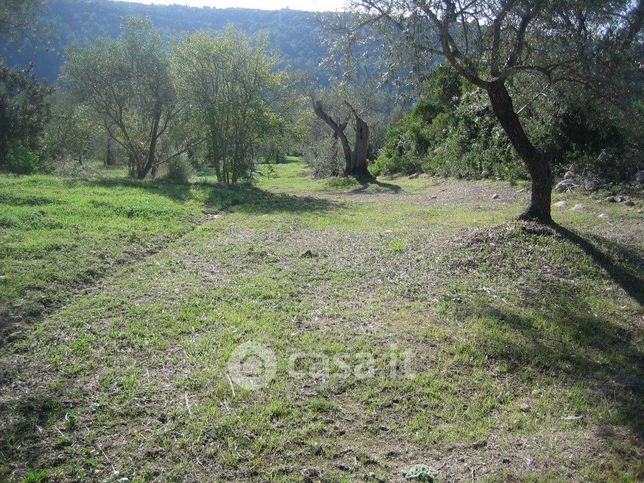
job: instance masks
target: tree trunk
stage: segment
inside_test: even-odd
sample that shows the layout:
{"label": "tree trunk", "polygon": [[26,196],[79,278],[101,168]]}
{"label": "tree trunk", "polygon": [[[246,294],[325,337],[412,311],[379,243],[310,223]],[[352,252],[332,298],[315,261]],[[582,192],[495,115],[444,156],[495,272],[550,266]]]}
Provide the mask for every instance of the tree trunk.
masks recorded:
{"label": "tree trunk", "polygon": [[134,177],[137,172],[138,166],[138,162],[136,158],[132,152],[128,152],[128,174],[130,177]]}
{"label": "tree trunk", "polygon": [[342,145],[345,161],[345,175],[352,174],[353,155],[347,138],[344,132],[347,125],[346,123],[340,124],[336,123],[324,110],[321,101],[315,101],[313,104],[316,115],[326,123],[330,127],[331,127],[337,139],[339,139]]}
{"label": "tree trunk", "polygon": [[526,220],[533,220],[548,224],[552,223],[551,212],[552,173],[550,157],[536,148],[529,140],[514,109],[512,100],[503,81],[497,81],[487,86],[487,91],[493,111],[510,140],[519,157],[525,162],[531,177],[532,183],[531,203],[527,210],[518,218]]}
{"label": "tree trunk", "polygon": [[139,169],[137,175],[138,179],[145,179],[146,177],[153,167],[156,159],[156,148],[159,135],[158,135],[160,120],[160,113],[155,118],[153,122],[150,139],[150,143],[147,155],[143,165],[139,165]]}
{"label": "tree trunk", "polygon": [[106,152],[105,162],[105,166],[112,166],[116,164],[115,160],[115,156],[113,151],[112,148],[112,140],[110,136],[108,134]]}
{"label": "tree trunk", "polygon": [[210,146],[210,156],[211,162],[215,170],[216,177],[218,182],[223,182],[223,178],[222,173],[221,164],[219,156],[219,152],[217,144],[217,140],[215,136],[211,133]]}
{"label": "tree trunk", "polygon": [[349,174],[358,177],[368,175],[367,166],[367,156],[369,144],[369,127],[354,111],[354,115],[356,122],[355,143],[354,145],[351,170]]}

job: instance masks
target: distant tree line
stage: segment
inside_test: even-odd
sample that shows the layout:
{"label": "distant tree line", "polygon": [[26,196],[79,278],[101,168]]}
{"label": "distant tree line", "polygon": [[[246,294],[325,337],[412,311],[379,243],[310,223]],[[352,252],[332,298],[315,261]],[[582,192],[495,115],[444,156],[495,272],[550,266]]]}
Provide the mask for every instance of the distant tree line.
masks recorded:
{"label": "distant tree line", "polygon": [[285,132],[281,127],[284,98],[281,93],[287,87],[288,75],[276,69],[276,58],[267,54],[265,41],[252,42],[241,32],[231,27],[220,33],[198,32],[172,42],[170,47],[166,46],[158,31],[148,19],[132,18],[125,20],[123,34],[118,38],[103,38],[85,47],[71,49],[63,69],[60,87],[68,92],[79,110],[89,109],[105,130],[108,137],[126,153],[130,176],[143,179],[163,165],[187,158],[202,147],[219,181],[234,185],[252,170],[254,161],[264,153],[262,149]]}
{"label": "distant tree line", "polygon": [[[67,47],[73,44],[81,46],[103,37],[119,37],[123,19],[130,17],[148,17],[158,30],[162,38],[167,41],[186,32],[205,30],[223,31],[227,25],[232,25],[250,37],[266,35],[267,39],[267,51],[272,53],[279,52],[278,67],[306,72],[318,81],[324,83],[329,76],[319,66],[327,50],[319,39],[320,27],[317,14],[290,10],[272,11],[243,9],[196,8],[177,5],[146,5],[137,3],[105,0],[3,0],[0,4],[0,24],[4,23],[2,19],[3,11],[8,12],[11,6],[11,16],[4,14],[11,21],[15,34],[13,41],[0,44],[0,54],[8,65],[18,67],[33,63],[35,76],[50,83],[56,82],[65,59]],[[28,25],[28,30],[21,28]]]}
{"label": "distant tree line", "polygon": [[129,175],[141,179],[156,175],[161,167],[177,178],[186,179],[192,166],[199,164],[198,154],[211,165],[218,180],[228,184],[235,184],[252,172],[256,160],[273,155],[289,143],[284,139],[291,134],[293,122],[288,122],[298,98],[289,92],[290,75],[277,68],[279,57],[268,53],[266,38],[252,40],[240,31],[230,27],[219,33],[203,31],[166,41],[148,18],[126,18],[119,38],[104,37],[81,47],[69,47],[56,93],[36,80],[30,68],[12,69],[0,64],[0,169],[23,173],[50,170],[57,162],[71,159],[81,165],[86,158],[103,158],[108,165],[123,161],[127,163]]}

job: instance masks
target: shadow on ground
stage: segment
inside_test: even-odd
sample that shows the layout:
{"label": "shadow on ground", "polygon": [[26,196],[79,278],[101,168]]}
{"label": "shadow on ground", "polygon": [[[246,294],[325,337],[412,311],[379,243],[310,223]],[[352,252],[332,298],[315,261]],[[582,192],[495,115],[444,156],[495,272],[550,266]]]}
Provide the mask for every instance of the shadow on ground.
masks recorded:
{"label": "shadow on ground", "polygon": [[[355,178],[361,186],[352,190],[348,193],[354,194],[365,193],[371,192],[372,193],[380,193],[385,192],[394,193],[398,193],[403,189],[399,186],[391,183],[382,182],[373,177],[369,177],[365,176],[366,177]],[[374,191],[369,191],[370,188],[374,188]]]}
{"label": "shadow on ground", "polygon": [[257,213],[264,214],[283,212],[287,213],[320,212],[328,211],[341,206],[338,202],[310,196],[299,196],[283,193],[275,193],[261,189],[251,185],[243,185],[243,186],[223,188],[214,188],[208,195],[207,205],[214,206],[221,206],[225,209],[232,209],[236,211],[251,214]]}
{"label": "shadow on ground", "polygon": [[[586,238],[577,232],[555,223],[552,228],[560,235],[580,248],[589,256],[608,274],[615,283],[619,285],[635,300],[641,305],[644,305],[644,280],[642,276],[644,269],[644,260],[641,254],[628,247],[602,237],[586,235]],[[607,248],[602,249],[602,245]]]}
{"label": "shadow on ground", "polygon": [[222,209],[234,208],[240,212],[265,214],[275,212],[288,212],[325,211],[340,206],[337,202],[308,196],[297,196],[284,193],[275,193],[261,189],[251,184],[242,184],[235,186],[229,186],[219,183],[208,183],[176,184],[157,180],[153,181],[144,181],[128,178],[103,178],[88,180],[70,180],[66,183],[71,186],[80,183],[86,186],[95,186],[107,188],[125,187],[143,190],[167,197],[178,202],[184,202],[204,198],[194,187],[208,192],[204,207],[218,207]]}
{"label": "shadow on ground", "polygon": [[[460,318],[465,320],[475,333],[472,342],[484,357],[505,364],[512,372],[528,378],[532,372],[552,377],[553,384],[588,388],[596,402],[609,409],[608,414],[600,417],[600,424],[618,424],[632,429],[640,438],[644,437],[644,354],[640,345],[641,333],[638,328],[638,312],[636,308],[611,309],[601,310],[602,300],[613,297],[602,289],[579,284],[577,280],[530,272],[518,284],[515,279],[505,280],[500,266],[493,283],[515,285],[519,299],[518,303],[502,303],[494,293],[475,295],[456,310]],[[635,250],[599,236],[582,235],[560,225],[553,228],[561,238],[561,243],[576,245],[637,303],[642,304],[642,258]],[[631,310],[620,313],[615,310]],[[508,257],[510,265],[515,262]]]}
{"label": "shadow on ground", "polygon": [[[7,403],[0,403],[0,452],[5,462],[20,463],[19,468],[0,465],[0,480],[11,481],[13,472],[17,469],[19,473],[29,469],[38,468],[43,459],[51,458],[52,448],[41,444],[40,432],[52,423],[65,418],[70,429],[74,423],[73,417],[68,416],[69,403],[64,403],[55,397],[41,393],[34,393],[25,398]],[[70,443],[62,433],[58,442],[59,450]],[[33,481],[26,478],[21,481]],[[44,479],[32,480],[35,481],[45,481]]]}

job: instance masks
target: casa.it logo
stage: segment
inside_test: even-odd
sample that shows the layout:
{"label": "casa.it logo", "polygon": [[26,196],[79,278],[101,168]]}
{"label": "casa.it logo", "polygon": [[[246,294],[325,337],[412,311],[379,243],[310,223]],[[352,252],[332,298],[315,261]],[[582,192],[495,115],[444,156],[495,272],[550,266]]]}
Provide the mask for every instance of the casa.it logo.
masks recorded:
{"label": "casa.it logo", "polygon": [[227,366],[229,375],[232,381],[241,388],[249,390],[257,390],[267,387],[276,376],[277,362],[274,352],[268,347],[254,342],[246,342],[235,349],[230,358]]}

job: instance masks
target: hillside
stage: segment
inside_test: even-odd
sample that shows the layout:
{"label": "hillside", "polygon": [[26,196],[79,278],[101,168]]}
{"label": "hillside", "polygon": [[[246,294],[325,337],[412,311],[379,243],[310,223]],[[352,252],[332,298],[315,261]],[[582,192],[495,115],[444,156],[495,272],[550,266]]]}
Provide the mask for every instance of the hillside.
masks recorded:
{"label": "hillside", "polygon": [[36,75],[53,83],[57,78],[64,59],[65,48],[71,43],[83,43],[101,36],[118,36],[121,20],[129,16],[148,16],[167,38],[182,32],[204,29],[220,30],[230,23],[249,35],[264,33],[268,34],[270,48],[284,55],[280,67],[290,66],[294,69],[305,71],[319,79],[318,66],[326,50],[318,38],[319,26],[317,14],[290,10],[272,11],[241,9],[196,8],[174,5],[169,6],[151,5],[103,0],[49,0],[39,22],[38,35],[24,36],[14,43],[0,46],[0,54],[11,66],[21,66],[33,62]]}

